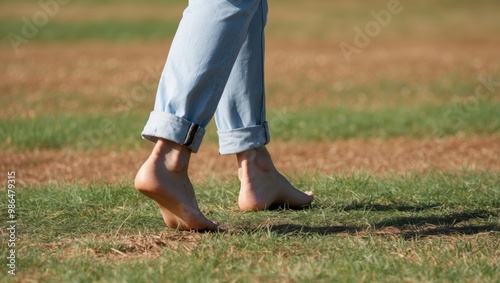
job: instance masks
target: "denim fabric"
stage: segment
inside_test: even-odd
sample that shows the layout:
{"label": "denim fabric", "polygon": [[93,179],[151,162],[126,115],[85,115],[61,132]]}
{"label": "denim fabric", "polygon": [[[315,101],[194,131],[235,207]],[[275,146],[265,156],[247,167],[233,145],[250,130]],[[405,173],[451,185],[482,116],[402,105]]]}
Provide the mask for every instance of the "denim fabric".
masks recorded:
{"label": "denim fabric", "polygon": [[206,126],[214,115],[218,129],[220,149],[220,154],[232,154],[259,147],[268,143],[270,139],[265,114],[265,98],[263,72],[264,66],[264,37],[263,32],[267,16],[267,0],[190,0],[175,35],[159,84],[154,109],[142,133],[143,137],[154,142],[159,138],[170,140],[185,145],[196,153],[202,141]]}

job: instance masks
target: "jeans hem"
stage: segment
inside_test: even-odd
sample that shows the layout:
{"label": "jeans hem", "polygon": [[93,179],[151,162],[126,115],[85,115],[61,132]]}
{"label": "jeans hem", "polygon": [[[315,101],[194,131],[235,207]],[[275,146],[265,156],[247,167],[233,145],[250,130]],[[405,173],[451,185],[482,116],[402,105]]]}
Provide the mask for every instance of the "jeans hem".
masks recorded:
{"label": "jeans hem", "polygon": [[255,126],[242,128],[226,131],[218,131],[219,141],[219,152],[221,155],[225,155],[238,153],[263,146],[270,142],[270,136],[268,128],[267,122],[265,122],[261,125]]}
{"label": "jeans hem", "polygon": [[174,142],[185,146],[195,153],[198,151],[204,136],[205,132],[204,128],[185,119],[166,112],[156,111],[152,111],[141,135],[145,139],[156,143],[159,137],[160,138]]}

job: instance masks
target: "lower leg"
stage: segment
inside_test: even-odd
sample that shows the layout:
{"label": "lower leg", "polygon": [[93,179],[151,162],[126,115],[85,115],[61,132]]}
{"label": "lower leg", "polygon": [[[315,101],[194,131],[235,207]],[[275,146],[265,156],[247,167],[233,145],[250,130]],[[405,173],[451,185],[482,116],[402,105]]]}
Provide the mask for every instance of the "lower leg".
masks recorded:
{"label": "lower leg", "polygon": [[241,187],[238,201],[240,209],[246,211],[255,211],[268,209],[273,205],[280,205],[291,208],[300,208],[308,205],[313,201],[313,196],[311,192],[302,192],[298,190],[284,177],[277,171],[273,163],[270,155],[265,146],[259,148],[250,150],[237,154],[239,166],[238,173],[241,183]]}
{"label": "lower leg", "polygon": [[173,142],[161,139],[158,140],[151,155],[139,170],[135,179],[135,186],[138,191],[152,199],[159,205],[164,220],[168,227],[184,230],[213,230],[217,229],[217,225],[210,221],[201,213],[196,200],[193,188],[187,173],[191,152],[188,148]]}

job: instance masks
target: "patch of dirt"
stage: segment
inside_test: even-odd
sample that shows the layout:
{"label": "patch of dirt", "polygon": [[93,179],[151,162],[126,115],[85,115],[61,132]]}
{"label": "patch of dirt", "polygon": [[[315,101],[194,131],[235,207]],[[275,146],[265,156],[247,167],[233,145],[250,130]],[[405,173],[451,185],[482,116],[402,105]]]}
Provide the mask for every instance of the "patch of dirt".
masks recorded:
{"label": "patch of dirt", "polygon": [[[139,257],[158,258],[165,249],[176,251],[185,254],[189,254],[197,247],[204,237],[212,237],[208,234],[203,234],[192,232],[169,230],[154,234],[115,234],[85,235],[81,238],[61,239],[56,242],[27,244],[22,250],[34,247],[42,247],[49,253],[59,253],[61,257],[67,259],[84,256],[102,260],[123,261],[133,260]],[[437,240],[454,245],[457,240],[464,241],[470,241],[472,246],[476,241],[495,241],[498,237],[499,225],[489,225],[469,227],[452,227],[446,224],[438,225],[423,223],[417,225],[400,227],[396,226],[373,227],[369,225],[365,227],[348,226],[340,224],[336,226],[314,227],[292,224],[280,224],[268,221],[254,227],[225,227],[223,237],[234,237],[242,234],[255,233],[262,231],[271,231],[277,234],[284,234],[301,236],[315,234],[326,236],[332,235],[339,237],[356,236],[358,241],[373,240],[375,235],[382,241],[384,237],[393,240],[401,239],[410,240],[432,241]],[[415,254],[410,248],[403,253],[394,253],[393,255],[410,259],[414,259]],[[500,253],[496,253],[492,261],[496,263]]]}
{"label": "patch of dirt", "polygon": [[202,235],[200,234],[186,232],[170,231],[166,231],[158,234],[146,235],[139,234],[137,235],[97,235],[93,242],[98,243],[109,243],[110,238],[113,239],[114,247],[110,249],[109,253],[102,250],[96,249],[93,250],[96,255],[106,257],[110,254],[125,258],[129,255],[143,255],[148,254],[153,256],[157,256],[161,253],[163,249],[167,248],[172,250],[183,249],[190,253],[197,245]]}
{"label": "patch of dirt", "polygon": [[[29,243],[21,249],[29,249],[33,247],[42,247],[43,249],[52,253],[60,252],[61,256],[68,259],[82,256],[111,259],[116,260],[127,260],[134,256],[146,256],[159,257],[164,249],[176,250],[181,249],[190,252],[196,247],[201,239],[205,235],[197,233],[169,230],[159,233],[147,234],[106,234],[84,235],[80,238],[64,238],[60,239],[56,242],[42,243]],[[25,242],[29,242],[26,238]]]}
{"label": "patch of dirt", "polygon": [[[385,107],[411,106],[423,103],[452,103],[459,99],[473,98],[475,87],[483,86],[477,76],[493,76],[492,80],[496,81],[500,66],[499,41],[445,42],[430,42],[414,41],[374,43],[353,58],[352,62],[347,64],[336,43],[321,42],[295,43],[284,41],[268,40],[266,54],[266,76],[268,109],[293,110],[317,107],[348,107],[358,109]],[[98,43],[72,43],[42,44],[30,43],[22,47],[20,53],[16,56],[9,47],[1,47],[0,60],[4,63],[0,68],[0,89],[3,94],[0,101],[4,107],[0,114],[0,118],[29,117],[58,113],[112,113],[130,111],[148,113],[153,105],[158,82],[169,50],[169,41],[164,42]],[[500,97],[498,88],[490,92],[483,90],[484,98],[494,100]]]}
{"label": "patch of dirt", "polygon": [[[336,44],[318,43],[302,43],[288,44],[280,42],[269,44],[267,60],[267,85],[269,90],[268,101],[271,107],[286,107],[293,110],[299,110],[305,107],[332,107],[345,106],[358,109],[407,106],[422,104],[448,103],[465,98],[459,92],[470,88],[465,96],[472,98],[476,87],[482,87],[479,77],[491,76],[496,77],[500,67],[500,56],[495,54],[495,48],[486,41],[473,41],[457,43],[448,42],[444,43],[417,41],[413,42],[398,42],[374,43],[352,58],[351,62],[347,63],[341,52],[338,52]],[[488,99],[498,99],[499,89],[487,93]]]}
{"label": "patch of dirt", "polygon": [[146,112],[152,108],[157,85],[169,47],[169,43],[144,44],[139,43],[123,44],[94,44],[65,44],[33,45],[22,49],[16,57],[11,50],[0,53],[1,60],[6,60],[4,65],[0,67],[1,74],[0,81],[1,89],[6,96],[0,98],[6,109],[0,113],[0,118],[27,117],[31,118],[41,115],[60,113],[112,113],[136,110],[142,106]]}
{"label": "patch of dirt", "polygon": [[[323,173],[331,175],[349,173],[353,170],[379,174],[393,173],[402,174],[409,172],[424,173],[434,169],[450,171],[466,169],[473,170],[488,170],[500,173],[500,136],[473,137],[469,138],[456,136],[444,139],[420,140],[402,137],[385,140],[350,140],[329,142],[297,143],[271,142],[268,147],[278,169],[286,175],[297,175]],[[18,183],[23,186],[35,186],[39,184],[74,182],[87,183],[95,181],[116,182],[132,182],[136,172],[149,154],[151,146],[146,148],[126,151],[100,150],[85,152],[78,152],[66,150],[6,151],[0,153],[0,172],[16,170]],[[215,179],[220,180],[235,180],[237,176],[237,164],[235,156],[219,156],[216,144],[203,144],[198,154],[192,156],[190,171],[193,182],[202,183]]]}

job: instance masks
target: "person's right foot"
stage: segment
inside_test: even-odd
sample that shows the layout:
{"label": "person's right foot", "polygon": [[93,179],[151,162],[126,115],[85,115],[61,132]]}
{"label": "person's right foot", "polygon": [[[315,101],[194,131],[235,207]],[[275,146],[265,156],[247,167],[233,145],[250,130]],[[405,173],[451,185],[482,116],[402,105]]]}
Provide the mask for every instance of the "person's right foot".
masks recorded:
{"label": "person's right foot", "polygon": [[314,198],[312,192],[302,192],[297,189],[283,176],[276,170],[269,153],[265,147],[257,148],[237,154],[239,165],[238,173],[241,184],[240,192],[238,202],[240,209],[244,211],[256,211],[268,209],[276,205],[295,209],[307,206],[312,202]]}
{"label": "person's right foot", "polygon": [[155,201],[159,206],[164,220],[167,226],[175,229],[184,230],[209,231],[217,230],[218,226],[203,215],[198,206],[193,187],[188,177],[187,172],[191,151],[184,146],[168,141],[159,139],[151,155],[138,171],[135,180],[135,188],[140,192]]}

